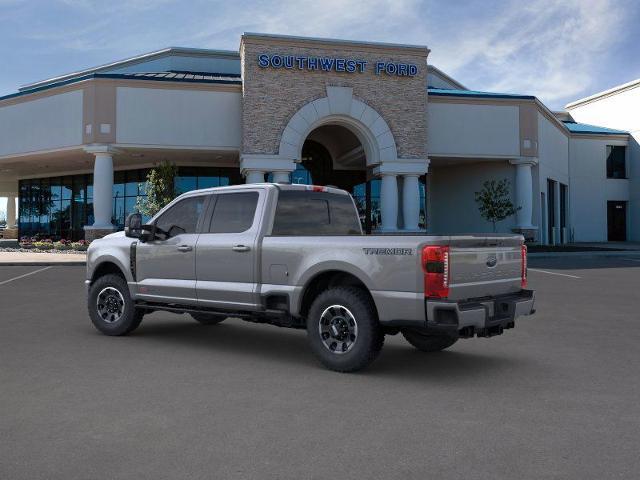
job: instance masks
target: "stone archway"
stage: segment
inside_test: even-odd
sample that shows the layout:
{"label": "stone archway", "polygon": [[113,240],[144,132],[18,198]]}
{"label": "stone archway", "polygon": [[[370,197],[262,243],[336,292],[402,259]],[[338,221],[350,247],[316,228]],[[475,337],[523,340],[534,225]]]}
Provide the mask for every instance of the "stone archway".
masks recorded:
{"label": "stone archway", "polygon": [[324,125],[339,125],[348,129],[358,138],[364,149],[367,166],[378,165],[387,162],[397,161],[397,150],[395,140],[387,123],[380,114],[363,102],[353,97],[352,88],[346,87],[326,86],[327,96],[313,101],[306,104],[293,115],[284,129],[281,138],[278,155],[283,158],[299,161],[305,140],[312,131]]}

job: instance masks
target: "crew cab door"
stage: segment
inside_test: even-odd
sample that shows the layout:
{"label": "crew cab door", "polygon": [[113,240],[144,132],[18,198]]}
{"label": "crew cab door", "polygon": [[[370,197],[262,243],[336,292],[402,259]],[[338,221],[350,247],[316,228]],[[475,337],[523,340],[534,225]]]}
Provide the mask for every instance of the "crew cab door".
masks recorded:
{"label": "crew cab door", "polygon": [[256,282],[257,274],[258,243],[257,239],[261,221],[262,206],[266,197],[266,191],[257,189],[217,193],[212,196],[209,219],[203,226],[203,231],[198,240],[196,252],[196,284],[199,306],[209,308],[256,310],[259,305]]}
{"label": "crew cab door", "polygon": [[200,195],[187,197],[177,202],[159,216],[154,222],[159,231],[166,232],[166,239],[157,239],[146,242],[138,242],[136,249],[136,277],[138,284],[138,298],[151,302],[191,304],[197,304],[195,262],[197,241],[203,218],[207,196]]}

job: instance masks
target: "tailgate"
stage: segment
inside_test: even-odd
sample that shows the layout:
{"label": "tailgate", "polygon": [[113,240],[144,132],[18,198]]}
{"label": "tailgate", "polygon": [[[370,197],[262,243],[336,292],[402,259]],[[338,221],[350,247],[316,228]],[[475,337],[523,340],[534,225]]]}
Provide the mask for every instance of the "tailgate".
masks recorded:
{"label": "tailgate", "polygon": [[463,238],[452,237],[450,243],[450,290],[449,299],[456,300],[485,297],[518,292],[521,290],[521,271],[522,267],[521,248],[523,241],[522,237],[516,236],[505,237]]}

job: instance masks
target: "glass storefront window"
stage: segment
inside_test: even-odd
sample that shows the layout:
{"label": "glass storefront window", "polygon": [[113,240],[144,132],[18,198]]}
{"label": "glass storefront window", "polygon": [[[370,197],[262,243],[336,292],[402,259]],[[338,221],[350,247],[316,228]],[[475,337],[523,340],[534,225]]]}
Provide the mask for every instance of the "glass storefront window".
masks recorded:
{"label": "glass storefront window", "polygon": [[[94,224],[93,205],[93,175],[76,175],[72,176],[25,180],[21,180],[19,187],[19,228],[21,236],[39,236],[54,239],[79,239],[84,238],[83,226]],[[113,202],[113,222],[117,229],[123,228],[126,216],[135,211],[138,198],[146,196],[146,177],[149,169],[118,171],[114,173]],[[177,183],[181,193],[195,189],[244,183],[237,168],[179,167]]]}

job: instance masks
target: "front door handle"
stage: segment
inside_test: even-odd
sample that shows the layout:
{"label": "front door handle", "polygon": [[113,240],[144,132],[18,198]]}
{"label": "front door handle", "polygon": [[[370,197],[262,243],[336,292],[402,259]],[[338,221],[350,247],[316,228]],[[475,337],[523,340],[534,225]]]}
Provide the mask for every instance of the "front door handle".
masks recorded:
{"label": "front door handle", "polygon": [[192,247],[188,245],[181,245],[177,247],[178,251],[183,252],[189,252],[193,250],[193,247]]}
{"label": "front door handle", "polygon": [[232,247],[232,250],[236,252],[246,252],[250,250],[250,247],[243,245],[236,245]]}

